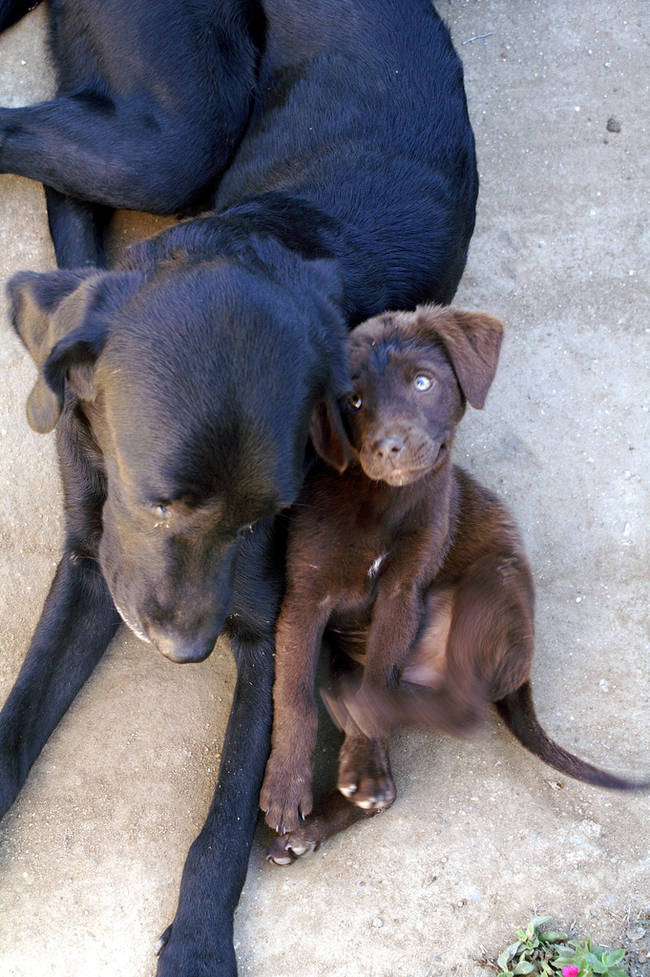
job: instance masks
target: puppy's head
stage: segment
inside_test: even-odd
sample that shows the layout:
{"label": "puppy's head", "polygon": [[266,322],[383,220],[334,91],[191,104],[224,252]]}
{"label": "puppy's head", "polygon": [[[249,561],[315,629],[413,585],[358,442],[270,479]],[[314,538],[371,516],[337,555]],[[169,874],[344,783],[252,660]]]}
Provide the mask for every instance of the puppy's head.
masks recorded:
{"label": "puppy's head", "polygon": [[349,341],[349,366],[354,391],[336,404],[331,400],[320,403],[312,419],[311,436],[317,451],[332,466],[342,472],[355,457],[368,477],[395,486],[407,485],[438,469],[448,458],[456,426],[464,414],[466,401],[476,408],[482,408],[496,370],[502,335],[501,321],[488,314],[438,306],[422,306],[414,312],[391,312],[363,322],[351,333]]}
{"label": "puppy's head", "polygon": [[209,259],[189,260],[184,258],[119,272],[61,272],[17,275],[9,286],[14,325],[38,367],[38,377],[28,402],[28,419],[35,430],[45,433],[59,424],[66,492],[71,517],[68,528],[85,551],[97,557],[119,613],[134,631],[176,661],[198,661],[208,655],[232,607],[240,553],[253,560],[255,546],[262,546],[271,517],[294,500],[301,484],[309,421],[315,405],[329,389],[341,392],[347,387],[343,321],[329,301],[324,268],[296,273],[296,295],[259,269],[248,270],[239,262]]}

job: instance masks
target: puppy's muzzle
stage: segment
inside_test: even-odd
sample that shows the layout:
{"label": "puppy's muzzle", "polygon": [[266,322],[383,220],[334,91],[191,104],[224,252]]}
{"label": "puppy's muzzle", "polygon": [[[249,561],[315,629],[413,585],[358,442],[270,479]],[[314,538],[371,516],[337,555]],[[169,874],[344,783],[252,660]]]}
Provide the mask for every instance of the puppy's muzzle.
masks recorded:
{"label": "puppy's muzzle", "polygon": [[360,463],[366,475],[373,480],[381,480],[392,486],[401,486],[417,480],[437,467],[446,455],[448,450],[447,442],[443,439],[420,438],[416,442],[407,434],[396,431],[385,433],[364,445],[360,453]]}

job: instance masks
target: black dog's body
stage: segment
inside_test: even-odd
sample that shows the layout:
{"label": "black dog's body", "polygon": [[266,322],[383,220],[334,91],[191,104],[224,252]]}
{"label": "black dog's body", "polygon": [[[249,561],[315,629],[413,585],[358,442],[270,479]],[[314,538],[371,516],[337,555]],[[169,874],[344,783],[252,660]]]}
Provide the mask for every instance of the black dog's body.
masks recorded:
{"label": "black dog's body", "polygon": [[[204,828],[189,852],[177,914],[158,967],[161,975],[233,974],[232,915],[243,883],[270,734],[273,631],[282,585],[283,531],[273,515],[297,496],[311,410],[324,395],[342,393],[347,383],[343,343],[345,328],[388,307],[410,307],[422,300],[451,301],[460,277],[473,227],[477,180],[460,67],[445,29],[426,0],[326,0],[322,2],[118,3],[51,3],[60,97],[39,107],[0,110],[0,170],[44,180],[58,263],[64,267],[98,264],[107,209],[118,206],[168,213],[207,200],[216,210],[133,247],[116,273],[86,271],[17,276],[11,287],[14,323],[42,372],[27,408],[32,425],[43,432],[57,426],[66,508],[65,550],[26,661],[0,718],[0,811],[8,809],[46,739],[101,656],[122,618],[174,660],[201,660],[222,629],[229,635],[239,669],[216,795]],[[20,17],[27,5],[0,0],[0,29]],[[255,532],[237,537],[253,521]]]}

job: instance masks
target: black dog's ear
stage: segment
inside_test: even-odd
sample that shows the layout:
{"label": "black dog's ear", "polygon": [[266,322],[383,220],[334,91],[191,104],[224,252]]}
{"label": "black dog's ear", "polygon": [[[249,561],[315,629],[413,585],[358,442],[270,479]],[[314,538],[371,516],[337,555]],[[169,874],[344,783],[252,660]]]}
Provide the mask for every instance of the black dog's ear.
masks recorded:
{"label": "black dog's ear", "polygon": [[482,408],[495,375],[503,336],[503,326],[500,320],[489,313],[437,306],[421,306],[416,309],[416,333],[437,337],[444,347],[451,362],[464,395],[473,408]]}
{"label": "black dog's ear", "polygon": [[310,436],[316,451],[323,460],[340,474],[344,472],[353,457],[351,447],[344,428],[341,413],[334,397],[329,396],[318,404],[313,413],[310,425]]}
{"label": "black dog's ear", "polygon": [[27,402],[27,416],[30,426],[39,433],[47,433],[55,427],[62,409],[66,383],[80,399],[94,399],[93,375],[95,362],[105,343],[107,330],[101,322],[91,319],[90,312],[95,303],[102,276],[94,271],[60,271],[44,274],[20,273],[12,278],[8,286],[13,326],[39,368],[39,376]]}

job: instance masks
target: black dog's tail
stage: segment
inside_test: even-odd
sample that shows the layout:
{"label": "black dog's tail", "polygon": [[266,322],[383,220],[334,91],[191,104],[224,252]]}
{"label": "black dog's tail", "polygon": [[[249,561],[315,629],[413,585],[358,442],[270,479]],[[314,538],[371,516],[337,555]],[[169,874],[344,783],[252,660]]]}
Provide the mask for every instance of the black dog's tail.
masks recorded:
{"label": "black dog's tail", "polygon": [[517,690],[495,702],[495,706],[508,728],[522,745],[532,753],[558,771],[578,780],[602,787],[623,790],[641,790],[650,788],[650,782],[633,782],[616,776],[600,769],[575,756],[561,747],[548,737],[538,721],[534,707],[530,682],[527,681]]}
{"label": "black dog's tail", "polygon": [[41,0],[0,0],[0,33],[11,26],[23,17],[27,13],[40,4]]}

